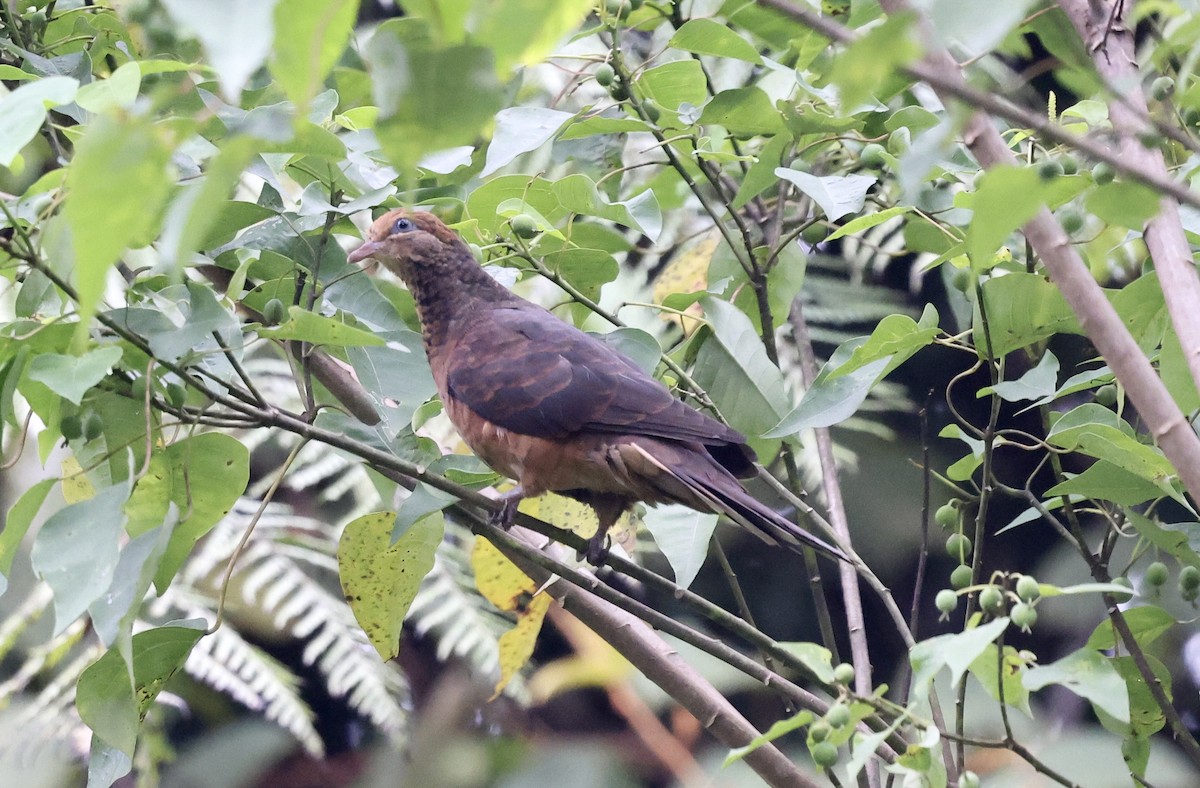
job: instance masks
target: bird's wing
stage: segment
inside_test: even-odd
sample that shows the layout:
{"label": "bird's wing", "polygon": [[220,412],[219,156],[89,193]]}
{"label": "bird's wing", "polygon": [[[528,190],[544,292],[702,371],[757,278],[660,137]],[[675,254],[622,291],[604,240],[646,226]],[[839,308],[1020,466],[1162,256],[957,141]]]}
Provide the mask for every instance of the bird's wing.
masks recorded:
{"label": "bird's wing", "polygon": [[488,309],[457,339],[455,352],[447,359],[447,388],[450,395],[489,422],[516,433],[551,439],[566,439],[583,432],[630,433],[718,446],[744,443],[744,436],[680,402],[662,385],[619,352],[534,305],[521,303]]}

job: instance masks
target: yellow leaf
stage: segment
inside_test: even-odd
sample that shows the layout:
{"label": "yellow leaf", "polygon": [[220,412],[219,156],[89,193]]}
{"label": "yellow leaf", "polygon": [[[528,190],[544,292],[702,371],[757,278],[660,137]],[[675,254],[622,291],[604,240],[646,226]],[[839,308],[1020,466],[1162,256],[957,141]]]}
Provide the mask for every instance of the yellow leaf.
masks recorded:
{"label": "yellow leaf", "polygon": [[543,593],[532,597],[519,611],[516,625],[500,637],[498,641],[501,676],[494,689],[493,698],[498,696],[514,675],[525,665],[532,653],[546,613],[553,599],[547,594]]}
{"label": "yellow leaf", "polygon": [[[721,240],[718,232],[714,230],[685,246],[669,263],[655,281],[653,296],[654,302],[661,305],[668,296],[679,293],[692,293],[706,290],[708,286],[708,273],[710,262]],[[688,335],[699,326],[702,311],[696,303],[684,310],[686,314],[695,316],[697,320],[688,320],[674,312],[661,312],[662,319],[678,324]]]}
{"label": "yellow leaf", "polygon": [[[549,523],[572,531],[582,537],[589,538],[596,533],[599,523],[594,511],[590,506],[570,498],[553,493],[548,493],[537,498],[523,500],[519,507],[520,511]],[[639,518],[627,511],[610,530],[608,535],[614,543],[619,544],[627,553],[632,554],[634,549]]]}
{"label": "yellow leaf", "polygon": [[422,580],[433,566],[435,553],[442,540],[444,527],[441,512],[434,513],[414,523],[392,545],[391,537],[396,515],[390,511],[361,516],[347,525],[340,540],[337,557],[342,588],[356,619],[383,660],[394,658],[398,653],[402,623]]}
{"label": "yellow leaf", "polygon": [[96,493],[94,486],[83,471],[77,459],[73,455],[65,458],[62,462],[62,492],[64,500],[69,504],[73,504],[93,498]]}

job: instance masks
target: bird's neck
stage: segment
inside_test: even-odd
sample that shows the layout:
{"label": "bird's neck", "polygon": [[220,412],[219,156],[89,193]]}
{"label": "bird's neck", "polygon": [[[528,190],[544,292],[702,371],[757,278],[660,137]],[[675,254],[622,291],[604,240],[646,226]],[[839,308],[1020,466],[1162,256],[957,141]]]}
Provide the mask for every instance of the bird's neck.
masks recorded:
{"label": "bird's neck", "polygon": [[519,299],[479,266],[464,246],[460,253],[443,261],[441,265],[415,266],[404,278],[413,297],[422,326],[427,348],[435,348],[444,343],[454,323],[461,321],[473,321],[488,304],[509,303]]}

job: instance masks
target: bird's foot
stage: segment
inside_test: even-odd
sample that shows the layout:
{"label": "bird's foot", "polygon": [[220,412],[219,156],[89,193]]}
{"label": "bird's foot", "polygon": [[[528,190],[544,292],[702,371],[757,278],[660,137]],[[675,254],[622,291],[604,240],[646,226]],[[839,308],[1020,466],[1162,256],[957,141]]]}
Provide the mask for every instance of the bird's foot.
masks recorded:
{"label": "bird's foot", "polygon": [[589,563],[596,566],[600,566],[609,553],[611,545],[611,540],[608,536],[605,530],[600,530],[588,540],[583,556]]}
{"label": "bird's foot", "polygon": [[489,517],[489,523],[507,530],[511,528],[520,503],[525,498],[523,488],[519,486],[499,497],[500,507],[492,512]]}

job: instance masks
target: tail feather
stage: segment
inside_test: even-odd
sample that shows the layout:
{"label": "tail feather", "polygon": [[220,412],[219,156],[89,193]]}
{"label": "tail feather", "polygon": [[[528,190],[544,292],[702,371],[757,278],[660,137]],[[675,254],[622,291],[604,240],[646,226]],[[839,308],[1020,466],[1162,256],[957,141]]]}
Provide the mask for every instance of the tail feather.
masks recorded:
{"label": "tail feather", "polygon": [[637,451],[648,461],[677,484],[662,484],[666,480],[659,478],[656,488],[667,497],[694,508],[704,508],[726,515],[735,522],[770,543],[788,547],[797,552],[805,545],[843,561],[850,560],[844,551],[811,534],[750,495],[735,477],[705,453],[691,452],[673,462],[664,462],[645,447],[634,444]]}

